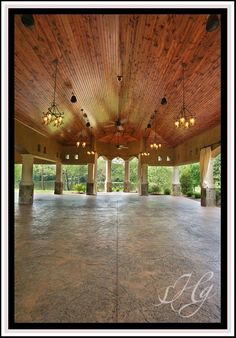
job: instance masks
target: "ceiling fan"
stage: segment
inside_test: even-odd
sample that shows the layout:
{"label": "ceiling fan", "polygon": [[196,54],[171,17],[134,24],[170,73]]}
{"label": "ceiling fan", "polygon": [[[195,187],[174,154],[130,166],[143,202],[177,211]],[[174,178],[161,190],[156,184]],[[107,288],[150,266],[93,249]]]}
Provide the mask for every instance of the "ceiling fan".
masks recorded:
{"label": "ceiling fan", "polygon": [[104,128],[116,127],[118,131],[123,131],[124,129],[123,124],[128,120],[126,119],[122,119],[118,118],[117,120],[111,122],[104,126]]}
{"label": "ceiling fan", "polygon": [[122,144],[117,144],[116,147],[118,149],[128,149],[128,146],[126,146]]}
{"label": "ceiling fan", "polygon": [[119,139],[120,134],[120,130],[117,130],[117,141],[116,148],[119,149],[128,149],[128,146],[122,144],[121,145],[119,141],[120,137]]}

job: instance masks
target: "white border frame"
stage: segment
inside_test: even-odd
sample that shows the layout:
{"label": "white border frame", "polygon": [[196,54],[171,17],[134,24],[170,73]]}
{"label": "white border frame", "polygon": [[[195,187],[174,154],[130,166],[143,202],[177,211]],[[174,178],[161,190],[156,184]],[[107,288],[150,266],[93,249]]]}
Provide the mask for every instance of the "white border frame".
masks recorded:
{"label": "white border frame", "polygon": [[[2,88],[2,113],[1,117],[2,123],[1,131],[2,149],[2,159],[1,168],[2,176],[1,180],[2,186],[1,192],[2,202],[2,277],[2,302],[1,306],[2,312],[2,335],[6,336],[114,336],[204,336],[224,336],[229,337],[234,336],[234,188],[234,84],[234,1],[216,1],[212,2],[200,1],[142,1],[138,2],[130,1],[114,1],[110,2],[98,1],[80,1],[62,1],[58,2],[52,1],[37,1],[33,2],[15,1],[2,1],[1,6],[2,10],[1,14],[2,24],[2,76],[1,80]],[[228,123],[227,127],[228,131],[227,135],[228,147],[227,151],[228,159],[228,225],[228,318],[228,330],[200,330],[180,329],[174,330],[162,329],[126,330],[116,329],[112,330],[108,329],[87,329],[69,330],[65,329],[59,330],[39,330],[33,329],[26,330],[8,329],[8,230],[7,226],[8,222],[8,113],[8,75],[8,8],[59,8],[63,7],[76,8],[166,8],[166,6],[174,8],[228,8],[228,58],[227,62],[228,86],[228,95],[227,99],[228,103]]]}

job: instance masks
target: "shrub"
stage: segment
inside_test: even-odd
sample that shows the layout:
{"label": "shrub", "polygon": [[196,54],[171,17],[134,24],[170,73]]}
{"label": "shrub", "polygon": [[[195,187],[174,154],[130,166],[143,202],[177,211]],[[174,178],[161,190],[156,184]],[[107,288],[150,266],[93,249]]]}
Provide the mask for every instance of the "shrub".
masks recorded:
{"label": "shrub", "polygon": [[149,187],[148,191],[150,192],[148,193],[160,193],[161,192],[161,188],[156,184],[150,184]]}
{"label": "shrub", "polygon": [[84,193],[86,189],[85,186],[86,185],[81,184],[77,184],[74,186],[74,190],[75,190],[79,193]]}
{"label": "shrub", "polygon": [[191,170],[187,169],[183,171],[180,178],[181,190],[183,194],[189,196],[186,194],[191,192],[192,195],[193,191],[193,182],[190,171]]}
{"label": "shrub", "polygon": [[165,188],[164,193],[166,195],[170,195],[171,194],[171,190],[169,188]]}
{"label": "shrub", "polygon": [[192,197],[193,195],[193,191],[187,191],[186,196],[188,197]]}
{"label": "shrub", "polygon": [[201,198],[201,193],[196,192],[193,194],[196,199],[199,198]]}
{"label": "shrub", "polygon": [[221,204],[221,190],[220,189],[216,189],[216,205],[220,206]]}

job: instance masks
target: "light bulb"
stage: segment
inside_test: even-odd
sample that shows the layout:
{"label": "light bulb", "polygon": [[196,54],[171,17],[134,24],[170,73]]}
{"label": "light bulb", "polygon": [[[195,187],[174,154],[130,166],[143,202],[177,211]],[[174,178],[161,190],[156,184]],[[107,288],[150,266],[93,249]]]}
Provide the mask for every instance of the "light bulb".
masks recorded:
{"label": "light bulb", "polygon": [[184,124],[183,123],[185,122],[185,118],[183,117],[180,118],[180,123]]}
{"label": "light bulb", "polygon": [[192,117],[190,119],[190,124],[192,127],[195,123],[195,119],[196,118]]}
{"label": "light bulb", "polygon": [[87,154],[90,155],[90,151],[87,151]]}
{"label": "light bulb", "polygon": [[175,125],[178,129],[179,125],[179,121],[175,121]]}
{"label": "light bulb", "polygon": [[161,148],[161,146],[163,145],[159,144],[159,148]]}
{"label": "light bulb", "polygon": [[152,148],[155,146],[152,144],[149,146]]}
{"label": "light bulb", "polygon": [[79,140],[76,144],[76,145],[78,148],[80,144]]}
{"label": "light bulb", "polygon": [[86,145],[86,142],[83,142],[82,145],[83,149]]}
{"label": "light bulb", "polygon": [[189,122],[187,120],[185,123],[185,127],[188,128],[189,126]]}

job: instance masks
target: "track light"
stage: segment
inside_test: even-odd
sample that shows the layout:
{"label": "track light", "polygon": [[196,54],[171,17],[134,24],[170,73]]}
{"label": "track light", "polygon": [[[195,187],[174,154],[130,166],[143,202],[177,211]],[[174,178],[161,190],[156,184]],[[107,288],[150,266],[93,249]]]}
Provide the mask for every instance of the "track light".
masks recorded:
{"label": "track light", "polygon": [[72,94],[71,101],[72,103],[76,103],[77,101],[77,99],[75,95],[74,94],[73,92]]}
{"label": "track light", "polygon": [[218,28],[219,24],[219,19],[217,15],[213,14],[214,15],[210,15],[208,18],[206,26],[206,30],[207,32],[211,32]]}
{"label": "track light", "polygon": [[166,105],[167,103],[167,101],[165,97],[164,96],[161,100],[161,105]]}
{"label": "track light", "polygon": [[25,26],[29,28],[33,27],[34,25],[34,20],[33,15],[29,14],[25,14],[21,16],[21,20],[24,25]]}

